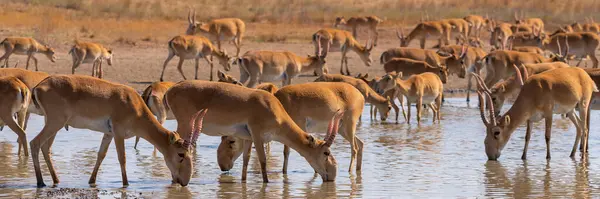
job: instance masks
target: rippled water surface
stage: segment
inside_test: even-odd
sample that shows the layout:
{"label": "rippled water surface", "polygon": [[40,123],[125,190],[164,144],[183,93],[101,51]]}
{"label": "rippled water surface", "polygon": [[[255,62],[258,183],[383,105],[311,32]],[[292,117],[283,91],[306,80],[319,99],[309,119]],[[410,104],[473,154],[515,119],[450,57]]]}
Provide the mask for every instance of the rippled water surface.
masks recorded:
{"label": "rippled water surface", "polygon": [[[475,103],[466,104],[463,98],[449,98],[442,107],[442,124],[431,124],[431,114],[427,114],[421,125],[414,124],[410,125],[370,121],[367,106],[363,114],[363,121],[359,126],[357,135],[365,142],[363,169],[361,173],[347,173],[350,155],[348,143],[339,136],[332,149],[339,165],[339,172],[335,182],[323,183],[304,159],[295,152],[291,154],[288,175],[281,174],[283,146],[278,143],[272,144],[268,165],[270,183],[263,185],[257,158],[253,153],[248,183],[241,183],[241,158],[230,173],[221,173],[216,162],[216,151],[220,138],[202,135],[199,139],[195,163],[195,173],[188,187],[170,186],[170,174],[160,154],[153,154],[152,145],[142,140],[137,150],[133,149],[134,139],[126,140],[127,170],[130,186],[123,190],[116,150],[112,144],[98,174],[97,188],[90,188],[87,183],[95,163],[102,134],[86,130],[74,129],[59,132],[52,149],[52,156],[61,182],[54,188],[37,189],[31,158],[17,157],[17,136],[7,128],[0,132],[0,197],[18,197],[87,196],[91,195],[109,198],[125,196],[134,196],[151,198],[182,197],[221,197],[225,198],[292,197],[311,197],[316,198],[333,197],[381,198],[396,197],[548,197],[552,196],[581,197],[600,197],[599,153],[597,147],[600,141],[597,133],[600,126],[594,122],[600,117],[599,111],[592,111],[592,119],[589,160],[582,162],[580,158],[572,159],[568,157],[575,137],[575,128],[568,120],[555,116],[551,144],[552,160],[546,161],[543,123],[536,124],[529,148],[528,161],[520,160],[524,142],[524,126],[516,131],[505,148],[499,161],[487,161],[483,146],[484,129]],[[27,130],[29,141],[43,128],[43,117],[32,116]],[[53,183],[43,159],[41,163],[46,184]],[[176,129],[175,121],[167,121],[166,128]],[[320,128],[309,132],[324,132]]]}

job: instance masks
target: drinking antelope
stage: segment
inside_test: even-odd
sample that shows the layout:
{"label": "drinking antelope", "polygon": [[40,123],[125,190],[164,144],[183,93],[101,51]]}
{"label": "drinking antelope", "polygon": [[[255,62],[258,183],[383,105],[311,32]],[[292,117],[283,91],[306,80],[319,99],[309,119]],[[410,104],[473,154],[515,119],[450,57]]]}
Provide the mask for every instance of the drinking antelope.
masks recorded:
{"label": "drinking antelope", "polygon": [[323,74],[324,68],[326,62],[324,56],[313,56],[301,57],[291,52],[287,51],[278,52],[274,51],[247,51],[242,57],[237,60],[240,68],[240,83],[245,84],[248,82],[247,87],[252,88],[258,83],[265,81],[271,81],[282,80],[282,86],[290,85],[293,78],[294,78],[304,72],[313,71],[317,70],[319,74]]}
{"label": "drinking antelope", "polygon": [[[446,68],[433,67],[426,62],[411,59],[403,58],[394,58],[384,64],[384,71],[387,73],[393,72],[406,74],[408,78],[412,75],[424,73],[429,72],[438,75],[442,82],[446,84],[447,80],[448,72]],[[403,76],[398,76],[401,77]]]}
{"label": "drinking antelope", "polygon": [[191,10],[188,14],[188,27],[186,31],[186,35],[194,35],[199,33],[208,37],[212,40],[217,42],[218,51],[222,51],[221,44],[221,40],[232,40],[236,48],[236,57],[239,57],[240,52],[242,44],[242,39],[245,33],[246,28],[244,23],[241,19],[237,18],[228,18],[214,19],[208,22],[208,23],[196,21],[196,12],[195,9],[192,16],[191,14]]}
{"label": "drinking antelope", "polygon": [[3,40],[0,44],[4,47],[5,53],[0,59],[0,63],[3,59],[5,62],[3,67],[8,67],[8,59],[13,53],[17,55],[28,55],[26,66],[27,71],[28,70],[30,59],[33,59],[35,66],[37,72],[38,70],[38,59],[33,56],[37,53],[41,53],[45,55],[53,64],[56,60],[55,52],[53,48],[49,47],[48,45],[44,45],[32,38],[26,37],[8,37]]}
{"label": "drinking antelope", "polygon": [[[497,83],[491,87],[490,91],[490,95],[492,100],[493,107],[496,115],[499,115],[502,108],[506,99],[511,96],[520,92],[521,86],[516,74],[502,81]],[[518,70],[520,74],[527,74],[529,78],[529,76],[540,73],[550,70],[558,68],[565,68],[570,66],[563,62],[549,62],[551,63],[528,64],[521,65],[520,69],[514,64],[515,71]]]}
{"label": "drinking antelope", "polygon": [[168,43],[169,54],[167,58],[164,62],[161,74],[160,81],[163,81],[164,72],[167,65],[174,56],[179,56],[178,70],[184,79],[187,79],[182,70],[182,66],[185,59],[195,59],[195,79],[198,79],[199,58],[204,58],[210,66],[210,81],[213,81],[213,57],[217,58],[226,71],[229,71],[231,67],[231,56],[227,55],[226,51],[222,51],[215,48],[207,38],[201,36],[187,35],[180,35],[171,39]]}
{"label": "drinking antelope", "polygon": [[[589,106],[593,92],[597,92],[598,90],[594,82],[586,72],[582,69],[573,67],[550,70],[527,78],[523,78],[517,69],[517,77],[522,84],[521,91],[513,105],[508,111],[497,118],[492,105],[488,104],[490,118],[486,118],[484,101],[492,102],[490,92],[488,88],[478,75],[474,74],[478,80],[479,90],[480,112],[483,123],[486,127],[485,150],[489,160],[497,160],[500,156],[502,150],[517,127],[523,123],[527,123],[527,128],[525,138],[525,146],[523,152],[522,159],[526,159],[526,155],[529,141],[531,136],[531,129],[532,123],[545,119],[545,133],[547,152],[546,158],[550,160],[550,140],[553,114],[567,114],[569,118],[577,128],[577,133],[574,145],[570,157],[574,156],[581,137],[583,147],[582,156],[588,151],[586,145],[588,133],[586,126],[586,122],[588,115]],[[575,110],[579,111],[579,118],[575,114]]]}
{"label": "drinking antelope", "polygon": [[[34,105],[44,112],[46,122],[42,130],[30,143],[38,187],[45,187],[39,162],[39,153],[40,147],[55,185],[59,183],[49,152],[57,132],[65,125],[77,128],[88,129],[104,133],[95,166],[88,184],[95,184],[97,172],[105,156],[111,141],[114,139],[121,169],[123,185],[128,187],[128,182],[126,173],[124,140],[133,136],[139,136],[150,142],[162,153],[173,178],[172,182],[185,186],[189,183],[193,169],[190,144],[195,136],[200,132],[205,111],[196,111],[190,118],[189,123],[185,123],[190,130],[182,137],[176,132],[172,132],[162,127],[149,109],[145,106],[142,98],[133,88],[91,77],[76,75],[55,75],[47,78],[38,84],[33,90]],[[199,123],[199,130],[194,124]],[[179,122],[180,126],[185,124]]]}
{"label": "drinking antelope", "polygon": [[29,156],[26,135],[22,124],[18,124],[13,118],[14,115],[25,115],[28,109],[31,97],[31,93],[28,87],[16,77],[12,76],[6,76],[4,77],[0,77],[0,92],[3,96],[0,100],[0,126],[8,125],[9,128],[18,135],[18,155],[21,155],[23,150],[25,156]]}
{"label": "drinking antelope", "polygon": [[101,78],[103,77],[102,64],[103,60],[106,60],[109,66],[112,66],[113,53],[111,49],[107,48],[100,44],[89,42],[83,42],[76,40],[74,45],[68,53],[71,54],[73,61],[72,70],[72,74],[75,74],[75,69],[83,63],[92,63],[92,75],[90,76]]}
{"label": "drinking antelope", "polygon": [[391,100],[382,96],[363,81],[355,78],[342,75],[332,74],[324,74],[313,81],[316,82],[342,82],[347,83],[355,87],[362,94],[365,99],[365,101],[378,109],[380,114],[380,118],[383,122],[388,117],[390,109],[394,107],[396,114],[396,121],[398,121],[399,109]]}
{"label": "drinking antelope", "polygon": [[378,37],[377,26],[384,21],[376,16],[371,16],[351,17],[346,20],[343,16],[341,17],[336,17],[334,25],[334,28],[343,27],[352,31],[352,34],[355,39],[358,39],[357,34],[357,30],[359,27],[363,27],[368,29],[370,33],[374,34],[374,38],[373,38],[375,48],[377,45]]}
{"label": "drinking antelope", "polygon": [[415,39],[419,39],[421,49],[425,49],[425,45],[427,37],[437,38],[439,42],[438,46],[448,45],[449,43],[452,26],[450,24],[439,21],[430,21],[426,22],[422,22],[417,25],[407,36],[405,36],[403,30],[396,30],[397,36],[400,41],[400,47],[407,47],[411,41]]}
{"label": "drinking antelope", "polygon": [[[337,164],[330,150],[337,132],[333,131],[329,132],[324,140],[319,140],[302,130],[291,118],[275,96],[265,91],[253,89],[227,83],[194,80],[180,82],[169,89],[166,94],[166,100],[178,123],[177,132],[189,132],[190,126],[184,125],[192,121],[194,113],[201,109],[210,109],[204,120],[204,127],[202,133],[212,136],[233,136],[244,140],[244,165],[242,173],[242,181],[246,181],[246,176],[251,147],[253,142],[259,158],[264,183],[268,182],[266,166],[266,156],[263,143],[274,140],[292,148],[303,156],[324,181],[334,181],[337,174]],[[337,115],[332,118],[334,124],[339,123],[340,117]]]}
{"label": "drinking antelope", "polygon": [[385,91],[396,89],[399,93],[407,98],[407,103],[408,111],[406,123],[410,124],[411,109],[410,111],[411,102],[415,102],[417,110],[417,123],[420,124],[423,105],[428,105],[433,112],[433,122],[437,121],[440,122],[440,113],[443,91],[443,84],[438,75],[429,72],[413,75],[405,80],[402,80],[403,73],[399,72],[397,75],[387,74],[382,78],[379,84],[383,89]]}
{"label": "drinking antelope", "polygon": [[[323,123],[327,123],[331,117],[340,112],[344,112],[339,126],[343,130],[339,133],[350,143],[351,149],[351,156],[349,172],[352,170],[353,164],[356,159],[356,170],[360,172],[362,163],[363,141],[356,136],[356,127],[363,109],[365,101],[361,93],[351,85],[339,82],[313,82],[309,83],[297,84],[283,87],[277,91],[274,95],[281,103],[286,111],[297,125],[305,131],[311,126]],[[240,145],[235,145],[235,140],[232,144],[231,139],[223,139],[218,149],[218,159],[221,170],[226,171],[231,169],[235,160],[242,152]],[[287,173],[287,169],[289,154],[289,147],[285,145],[284,152],[283,174]],[[338,127],[330,122],[329,129]],[[310,119],[310,126],[308,122]]]}
{"label": "drinking antelope", "polygon": [[351,75],[348,67],[347,55],[346,55],[349,50],[353,51],[357,54],[367,67],[371,66],[372,60],[370,56],[371,52],[373,48],[373,44],[369,45],[370,41],[369,39],[363,47],[353,36],[352,36],[350,32],[342,30],[327,28],[325,28],[320,30],[313,34],[312,41],[315,47],[315,55],[319,57],[323,57],[323,59],[327,57],[328,52],[340,52],[342,53],[340,73],[343,74],[344,64],[346,68],[346,75]]}

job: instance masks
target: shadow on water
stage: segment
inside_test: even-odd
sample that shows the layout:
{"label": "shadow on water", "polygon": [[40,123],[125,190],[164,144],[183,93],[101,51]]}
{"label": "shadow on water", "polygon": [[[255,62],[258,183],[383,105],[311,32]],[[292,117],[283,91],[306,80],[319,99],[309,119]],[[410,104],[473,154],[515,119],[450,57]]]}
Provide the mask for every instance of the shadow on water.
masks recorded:
{"label": "shadow on water", "polygon": [[[98,174],[97,188],[90,188],[87,182],[94,166],[102,134],[79,129],[62,130],[58,133],[52,149],[52,157],[61,182],[56,188],[36,189],[31,157],[17,156],[17,136],[8,130],[0,132],[0,197],[18,198],[23,197],[125,197],[174,198],[318,198],[353,197],[357,198],[422,197],[449,198],[462,197],[523,198],[556,197],[594,198],[599,196],[600,179],[598,163],[600,155],[590,148],[590,157],[572,159],[568,157],[575,135],[575,128],[569,121],[555,116],[551,145],[552,160],[546,160],[543,123],[535,123],[527,161],[520,160],[524,142],[525,127],[518,128],[505,148],[499,161],[487,161],[484,151],[485,130],[481,122],[476,102],[466,103],[464,97],[447,98],[442,110],[442,120],[440,124],[432,124],[431,113],[424,113],[421,124],[416,124],[414,107],[412,107],[414,124],[404,124],[404,120],[383,122],[369,119],[369,106],[365,108],[356,135],[365,142],[362,171],[347,172],[350,160],[350,148],[344,139],[336,139],[331,151],[338,163],[338,175],[335,182],[323,182],[302,156],[292,150],[287,174],[282,174],[283,146],[278,143],[272,143],[267,162],[269,184],[262,183],[259,163],[254,150],[250,163],[247,183],[241,183],[242,162],[240,157],[230,172],[221,172],[216,162],[216,148],[220,141],[219,137],[201,136],[194,157],[195,164],[193,178],[187,188],[171,184],[171,176],[160,153],[153,154],[153,147],[147,141],[141,141],[137,150],[133,149],[134,139],[126,140],[127,171],[130,182],[129,188],[121,189],[120,167],[112,144]],[[27,133],[30,141],[43,126],[43,117],[32,116]],[[52,183],[45,163],[41,159],[42,172],[46,183]],[[599,135],[591,133],[590,146],[600,145]],[[175,121],[166,121],[165,128],[176,129]],[[600,126],[592,121],[591,132],[595,132]],[[593,111],[592,118],[599,118],[600,113]],[[308,132],[325,132],[322,128]],[[146,85],[152,82],[137,82]]]}

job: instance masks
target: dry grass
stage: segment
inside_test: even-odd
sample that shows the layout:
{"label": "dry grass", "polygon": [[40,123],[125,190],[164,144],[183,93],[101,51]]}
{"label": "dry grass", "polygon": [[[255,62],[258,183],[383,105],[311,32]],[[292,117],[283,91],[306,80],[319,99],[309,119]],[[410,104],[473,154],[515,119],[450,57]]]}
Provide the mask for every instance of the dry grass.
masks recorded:
{"label": "dry grass", "polygon": [[262,42],[302,43],[308,41],[310,34],[320,27],[329,26],[336,16],[377,15],[385,19],[382,29],[403,25],[407,26],[416,23],[423,16],[435,19],[450,17],[462,17],[470,13],[485,15],[498,19],[511,20],[514,12],[521,12],[530,17],[540,17],[550,24],[558,25],[578,21],[582,21],[592,13],[600,12],[600,1],[590,0],[557,1],[543,0],[518,1],[510,0],[380,0],[366,1],[344,0],[226,0],[219,1],[208,0],[48,0],[7,0],[0,9],[0,24],[2,24],[2,36],[32,36],[50,44],[65,44],[77,38],[87,38],[106,43],[123,43],[129,45],[143,43],[162,44],[172,37],[185,31],[187,12],[190,7],[196,8],[198,21],[221,17],[240,17],[249,24],[246,40]]}

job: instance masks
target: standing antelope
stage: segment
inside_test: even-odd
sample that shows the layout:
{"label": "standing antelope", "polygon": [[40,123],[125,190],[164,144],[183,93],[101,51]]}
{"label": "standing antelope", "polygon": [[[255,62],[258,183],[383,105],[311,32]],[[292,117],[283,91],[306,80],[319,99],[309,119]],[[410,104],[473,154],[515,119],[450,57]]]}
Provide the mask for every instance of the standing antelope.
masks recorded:
{"label": "standing antelope", "polygon": [[433,67],[425,62],[404,58],[394,58],[384,64],[384,71],[387,73],[393,72],[406,74],[408,78],[412,75],[425,73],[428,72],[438,75],[438,76],[445,85],[447,81],[448,72],[446,68]]}
{"label": "standing antelope", "polygon": [[[280,101],[286,111],[297,125],[305,131],[311,126],[328,122],[330,118],[339,112],[344,112],[339,126],[343,130],[339,132],[350,144],[351,154],[349,173],[351,170],[356,158],[356,170],[360,172],[362,164],[362,155],[364,142],[356,136],[356,127],[363,109],[365,101],[361,93],[351,85],[339,82],[313,82],[286,86],[280,89],[273,95]],[[226,171],[231,169],[235,160],[243,151],[239,144],[237,145],[229,139],[223,139],[218,148],[218,160],[221,170]],[[285,145],[284,152],[283,174],[287,173],[287,169],[289,154],[289,147]],[[238,146],[235,150],[233,146]]]}
{"label": "standing antelope", "polygon": [[[577,128],[577,133],[574,145],[570,157],[574,156],[581,137],[583,147],[582,158],[587,151],[586,145],[588,133],[586,126],[586,122],[588,115],[589,106],[593,92],[597,92],[598,90],[594,82],[584,70],[574,67],[568,67],[551,70],[535,75],[530,76],[525,81],[517,71],[517,77],[522,84],[521,91],[513,105],[506,113],[501,116],[497,117],[492,105],[488,104],[490,119],[486,118],[484,100],[484,94],[489,104],[492,99],[489,89],[480,78],[475,74],[478,80],[479,90],[480,112],[483,122],[486,127],[485,150],[489,160],[497,160],[500,156],[502,150],[517,127],[523,123],[527,123],[527,128],[525,138],[525,146],[523,152],[522,159],[526,159],[526,155],[529,141],[531,136],[531,131],[532,123],[545,119],[545,136],[547,151],[546,159],[550,159],[550,140],[553,114],[567,114],[569,118]],[[579,117],[576,116],[575,110],[579,111]]]}
{"label": "standing antelope", "polygon": [[463,19],[472,25],[472,26],[469,32],[469,36],[475,36],[475,38],[479,38],[481,33],[481,29],[485,28],[488,24],[486,23],[489,21],[487,17],[485,18],[481,16],[477,15],[469,15],[463,18]]}
{"label": "standing antelope", "polygon": [[465,49],[465,46],[452,45],[442,47],[438,50],[438,54],[445,53],[451,54],[455,58],[446,60],[446,65],[449,72],[460,70],[458,72],[458,76],[464,78],[466,77],[468,81],[467,88],[467,94],[466,99],[468,103],[470,100],[470,95],[472,83],[472,79],[471,72],[475,72],[479,74],[483,68],[483,64],[481,61],[487,54],[482,48],[474,47],[469,47]]}
{"label": "standing antelope", "polygon": [[26,69],[28,69],[30,59],[33,59],[35,66],[37,72],[38,70],[38,61],[33,54],[37,53],[41,53],[45,55],[53,64],[56,60],[55,52],[53,48],[52,48],[47,45],[43,45],[34,39],[27,37],[8,37],[3,40],[0,44],[4,47],[5,53],[0,59],[0,63],[3,59],[5,62],[3,67],[8,67],[8,59],[13,53],[19,55],[26,55],[28,56],[26,65]]}
{"label": "standing antelope", "polygon": [[[402,104],[404,99],[400,96],[399,96],[397,91],[395,90],[383,91],[383,88],[379,88],[379,82],[381,81],[381,77],[375,77],[371,80],[367,80],[367,79],[369,75],[368,73],[364,75],[358,74],[355,78],[359,79],[365,82],[368,86],[379,94],[383,97],[389,99],[390,103],[396,112],[396,116],[398,117],[399,108],[395,103],[395,99],[397,98]],[[371,105],[370,110],[370,119],[373,120],[376,116],[378,111],[377,107]],[[403,117],[406,121],[406,114],[403,108],[404,107],[400,107],[402,108]],[[398,118],[396,118],[397,122]]]}
{"label": "standing antelope", "polygon": [[[506,99],[511,96],[520,92],[521,88],[520,80],[518,78],[516,74],[500,82],[495,84],[490,90],[490,94],[492,101],[493,107],[495,111],[495,115],[499,115]],[[514,65],[515,71],[518,69],[520,74],[527,74],[528,76],[544,72],[550,70],[558,68],[565,68],[570,66],[563,62],[551,62],[549,63],[529,64],[525,64],[521,65],[521,68],[518,68]]]}
{"label": "standing antelope", "polygon": [[390,110],[394,107],[396,114],[396,121],[398,121],[399,112],[399,108],[391,101],[393,99],[386,98],[382,96],[363,81],[355,78],[342,75],[332,74],[324,74],[313,81],[316,82],[343,82],[351,85],[355,87],[362,94],[365,99],[365,101],[378,109],[380,114],[380,119],[383,121],[387,119]]}
{"label": "standing antelope", "polygon": [[505,79],[509,77],[514,73],[514,69],[511,65],[531,64],[549,62],[561,61],[566,63],[565,58],[562,54],[558,55],[553,55],[549,58],[547,58],[542,55],[534,53],[501,50],[497,50],[487,54],[484,60],[486,72],[485,82],[486,86],[490,87],[494,84],[502,79]]}
{"label": "standing antelope", "polygon": [[[42,72],[36,72],[22,69],[14,68],[8,68],[4,69],[0,69],[0,77],[8,77],[12,76],[15,77],[25,84],[30,90],[30,91],[43,80],[49,76],[49,74]],[[28,108],[26,113],[21,112],[17,112],[17,122],[19,126],[26,130],[27,126],[27,122],[30,115],[32,113],[39,115],[43,115],[42,111],[38,109],[34,106],[30,104]],[[32,99],[28,101],[32,104]],[[0,126],[0,130],[3,128]]]}
{"label": "standing antelope", "polygon": [[450,18],[448,19],[442,19],[441,22],[444,23],[449,24],[447,25],[451,27],[451,34],[455,35],[454,37],[456,40],[456,44],[460,43],[458,38],[462,37],[466,38],[469,34],[470,29],[472,25],[472,24],[462,18]]}
{"label": "standing antelope", "polygon": [[[77,128],[88,129],[105,133],[98,154],[97,160],[88,184],[95,184],[97,172],[105,156],[112,139],[114,139],[121,169],[123,185],[128,186],[126,171],[124,140],[133,136],[140,136],[154,145],[163,155],[168,168],[171,172],[173,182],[185,186],[189,183],[193,169],[190,144],[194,138],[201,130],[202,121],[205,111],[196,112],[186,124],[190,130],[182,137],[176,132],[172,132],[162,127],[144,103],[143,100],[133,88],[91,77],[76,75],[55,75],[47,78],[38,84],[33,90],[33,98],[35,106],[43,110],[45,117],[45,124],[41,132],[30,142],[31,150],[38,187],[45,187],[39,161],[39,151],[41,150],[55,185],[59,183],[50,155],[50,149],[58,130],[67,125]],[[198,130],[193,122],[200,124]],[[185,124],[179,122],[180,126]]]}
{"label": "standing antelope", "polygon": [[[166,120],[173,120],[175,119],[173,115],[168,106],[163,103],[164,95],[170,87],[171,87],[176,83],[172,82],[154,82],[144,90],[141,96],[144,102],[151,112],[157,119],[162,126]],[[140,136],[136,136],[135,144],[134,145],[134,149],[136,149],[140,139]]]}
{"label": "standing antelope", "polygon": [[[334,181],[337,174],[337,164],[330,150],[337,132],[333,130],[328,133],[324,140],[319,140],[304,131],[292,120],[276,97],[268,92],[244,87],[227,83],[195,80],[191,81],[183,81],[170,88],[166,95],[166,100],[178,123],[177,132],[190,132],[190,126],[186,125],[193,119],[193,115],[197,110],[209,108],[210,110],[204,120],[204,127],[202,133],[212,136],[233,136],[244,140],[244,165],[242,173],[242,181],[246,181],[247,167],[249,160],[251,147],[253,142],[259,158],[264,183],[268,182],[266,166],[266,156],[263,143],[274,140],[292,148],[303,156],[324,181]],[[338,124],[341,117],[337,115],[332,118],[332,124]]]}
{"label": "standing antelope", "polygon": [[[598,48],[600,44],[600,36],[594,33],[590,32],[575,32],[573,33],[560,33],[550,38],[543,40],[538,40],[539,47],[546,50],[559,54],[566,56],[570,55],[574,55],[581,58],[585,57],[589,57],[592,61],[594,69],[598,67],[598,59],[595,54],[595,52]],[[561,50],[561,46],[566,46],[564,54],[562,48]]]}
{"label": "standing antelope", "polygon": [[370,40],[363,46],[352,36],[350,32],[342,30],[328,28],[324,28],[314,33],[312,37],[312,41],[315,47],[315,52],[316,56],[326,58],[329,51],[330,52],[341,52],[342,54],[340,72],[343,75],[344,64],[346,68],[346,75],[351,75],[348,67],[347,52],[350,50],[355,52],[365,64],[367,67],[371,66],[372,60],[370,56],[371,52],[373,48],[373,45],[369,45]]}
{"label": "standing antelope", "polygon": [[422,22],[417,25],[407,36],[405,36],[403,30],[396,30],[397,36],[400,41],[400,47],[407,47],[411,41],[415,39],[419,39],[421,49],[425,49],[425,45],[427,37],[437,38],[439,42],[438,41],[438,46],[448,45],[449,43],[451,30],[452,28],[450,24],[439,21],[430,21],[426,22]]}
{"label": "standing antelope", "polygon": [[16,77],[12,76],[6,76],[4,77],[0,77],[0,93],[2,93],[2,98],[0,98],[0,126],[8,125],[9,128],[18,135],[18,155],[21,155],[23,148],[24,156],[29,156],[26,135],[22,124],[18,124],[13,118],[14,115],[25,115],[28,109],[31,97],[31,93],[28,87]]}
{"label": "standing antelope", "polygon": [[351,30],[352,34],[355,39],[358,39],[357,34],[357,29],[360,27],[368,28],[369,32],[373,34],[374,36],[373,41],[374,39],[374,45],[376,48],[378,40],[378,37],[377,26],[384,21],[376,16],[362,16],[360,17],[351,17],[347,20],[343,17],[336,17],[334,25],[334,28],[338,28],[339,26],[344,27]]}
{"label": "standing antelope", "polygon": [[92,76],[96,76],[101,79],[103,75],[102,64],[103,60],[106,60],[109,66],[112,66],[113,53],[111,49],[105,47],[100,44],[89,42],[83,42],[76,40],[74,45],[68,53],[71,54],[73,61],[72,70],[72,74],[75,74],[75,69],[83,63],[92,63]]}
{"label": "standing antelope", "polygon": [[191,10],[188,14],[188,27],[186,31],[186,35],[194,35],[200,33],[204,35],[214,41],[217,40],[217,46],[219,51],[222,51],[221,44],[221,40],[232,40],[236,48],[236,57],[238,57],[240,53],[242,44],[242,39],[245,33],[246,28],[245,24],[241,19],[237,18],[228,18],[214,19],[208,22],[208,23],[196,21],[196,12],[195,9],[192,16],[191,14]]}
{"label": "standing antelope", "polygon": [[490,45],[496,48],[497,49],[501,49],[501,50],[505,49],[508,41],[508,39],[513,33],[512,28],[511,30],[512,24],[508,23],[501,22],[497,22],[493,21],[488,27],[491,34],[490,37]]}
{"label": "standing antelope", "polygon": [[428,105],[433,112],[433,122],[437,121],[440,122],[440,114],[443,91],[443,84],[438,75],[428,72],[420,74],[412,75],[408,79],[404,80],[401,79],[403,74],[401,71],[397,75],[387,74],[381,79],[380,84],[384,91],[388,91],[394,89],[407,98],[407,106],[408,112],[406,121],[410,124],[411,109],[410,111],[411,102],[415,102],[417,110],[417,123],[420,124],[421,116],[423,105]]}
{"label": "standing antelope", "polygon": [[437,54],[435,50],[429,50],[416,48],[402,47],[397,48],[391,48],[383,52],[380,57],[380,62],[382,65],[394,58],[404,58],[427,62],[431,66],[442,68],[442,67],[446,67],[446,63],[447,59],[451,58],[453,55],[448,55],[444,56]]}
{"label": "standing antelope", "polygon": [[326,62],[324,56],[313,56],[301,57],[289,51],[278,52],[274,51],[247,51],[242,57],[237,60],[240,70],[240,81],[243,85],[249,80],[247,87],[252,88],[258,83],[265,81],[271,81],[282,80],[282,86],[290,85],[293,78],[295,78],[303,72],[313,71],[317,70],[319,74],[323,74],[324,68]]}
{"label": "standing antelope", "polygon": [[516,11],[514,15],[515,22],[517,25],[521,24],[532,25],[536,28],[542,30],[544,30],[544,23],[542,19],[538,18],[529,18],[523,19],[523,16],[519,17],[518,18]]}
{"label": "standing antelope", "polygon": [[195,59],[195,79],[198,79],[199,58],[204,58],[210,66],[210,81],[213,81],[213,56],[217,58],[226,71],[229,71],[231,67],[231,57],[224,51],[216,49],[208,39],[202,36],[184,35],[173,37],[168,43],[169,54],[167,58],[164,62],[161,74],[160,81],[163,81],[164,72],[167,65],[174,56],[179,56],[178,70],[184,79],[187,79],[184,74],[182,68],[183,62],[187,59]]}

